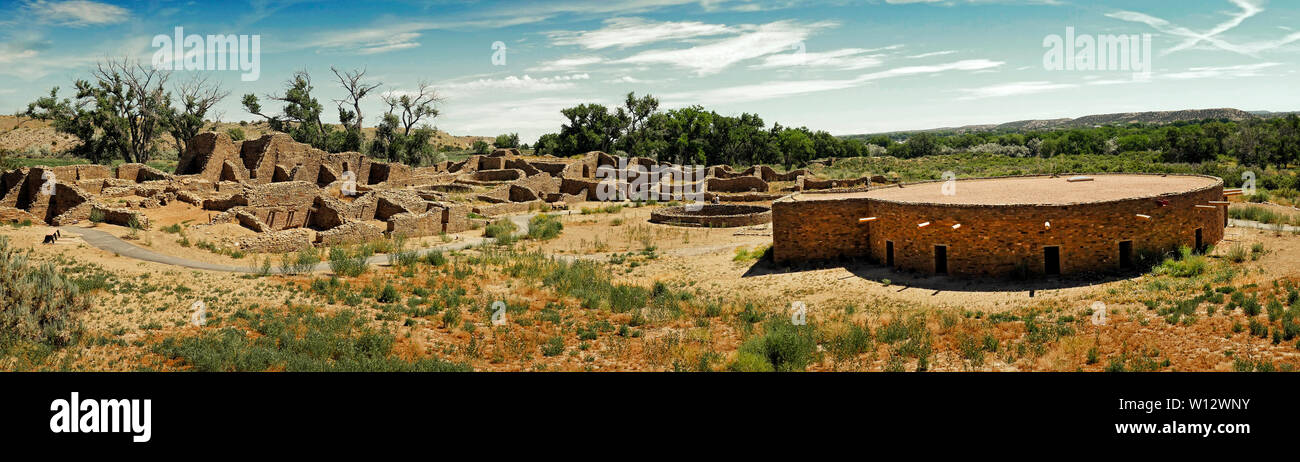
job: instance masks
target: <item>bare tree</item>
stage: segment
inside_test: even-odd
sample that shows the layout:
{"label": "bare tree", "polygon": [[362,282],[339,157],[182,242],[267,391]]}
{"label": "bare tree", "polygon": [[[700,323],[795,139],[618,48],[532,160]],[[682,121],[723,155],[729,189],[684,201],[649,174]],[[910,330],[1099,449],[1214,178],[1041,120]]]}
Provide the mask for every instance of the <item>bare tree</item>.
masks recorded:
{"label": "bare tree", "polygon": [[128,162],[148,163],[154,149],[153,142],[163,128],[170,103],[170,94],[164,89],[170,73],[141,65],[138,61],[125,57],[120,60],[106,60],[98,63],[92,74],[97,82],[93,85],[85,81],[78,82],[78,98],[88,98],[95,101],[95,115],[96,125],[105,132],[105,139],[110,141]]}
{"label": "bare tree", "polygon": [[210,82],[207,76],[196,75],[189,80],[176,85],[175,94],[179,101],[179,108],[170,108],[167,127],[177,146],[178,154],[188,151],[188,142],[201,132],[204,126],[208,113],[213,107],[230,94],[222,88],[219,82]]}
{"label": "bare tree", "polygon": [[387,92],[381,97],[389,107],[387,114],[395,116],[403,129],[403,135],[409,136],[412,128],[419,124],[422,120],[436,118],[440,113],[433,105],[443,102],[443,98],[435,91],[431,84],[421,81],[416,92]]}
{"label": "bare tree", "polygon": [[[339,106],[340,122],[347,126],[350,121],[357,132],[361,131],[363,118],[359,102],[366,97],[369,93],[382,85],[380,82],[371,84],[362,82],[366,72],[364,68],[359,70],[341,71],[331,65],[331,70],[339,81],[340,84],[348,94],[344,99],[334,101]],[[350,112],[343,105],[348,103],[352,108]]]}

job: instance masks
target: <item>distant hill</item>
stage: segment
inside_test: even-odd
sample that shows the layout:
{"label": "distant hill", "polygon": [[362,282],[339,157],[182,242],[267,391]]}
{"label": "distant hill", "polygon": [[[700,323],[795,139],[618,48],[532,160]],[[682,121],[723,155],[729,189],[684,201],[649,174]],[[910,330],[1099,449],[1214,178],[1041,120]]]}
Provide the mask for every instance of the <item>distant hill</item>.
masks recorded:
{"label": "distant hill", "polygon": [[[1139,123],[1160,125],[1184,121],[1196,121],[1210,119],[1238,121],[1261,117],[1272,117],[1288,114],[1259,111],[1254,113],[1230,108],[1200,109],[1168,111],[1135,112],[1091,115],[1075,118],[1025,120],[994,124],[989,124],[891,132],[885,134],[905,133],[938,132],[966,133],[971,132],[1053,130],[1091,127],[1115,124]],[[866,135],[849,135],[853,137]]]}

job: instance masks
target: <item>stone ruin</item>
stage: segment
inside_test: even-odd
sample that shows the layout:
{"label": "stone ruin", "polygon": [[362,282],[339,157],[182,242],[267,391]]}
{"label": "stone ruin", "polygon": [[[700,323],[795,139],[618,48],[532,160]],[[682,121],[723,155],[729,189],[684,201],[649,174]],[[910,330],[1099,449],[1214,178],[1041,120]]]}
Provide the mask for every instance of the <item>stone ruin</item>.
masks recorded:
{"label": "stone ruin", "polygon": [[[89,219],[94,212],[106,222],[123,226],[133,220],[145,230],[151,225],[142,211],[180,201],[213,213],[208,224],[235,223],[260,234],[238,244],[246,250],[274,252],[295,250],[307,245],[325,246],[363,242],[387,235],[414,237],[461,232],[499,216],[566,208],[571,204],[608,198],[640,197],[663,200],[689,200],[667,175],[657,183],[636,184],[641,168],[657,167],[680,175],[682,167],[645,158],[620,158],[598,151],[568,158],[544,157],[525,160],[516,149],[498,149],[486,156],[473,155],[460,162],[444,161],[424,168],[378,161],[356,152],[329,153],[298,142],[282,132],[237,142],[222,133],[202,133],[189,142],[187,151],[179,156],[175,175],[141,164],[24,167],[0,174],[0,219],[28,219],[58,226]],[[737,173],[725,165],[706,168],[706,176],[694,184],[704,200],[769,200],[770,182],[796,182],[782,191],[867,185],[871,180],[812,181],[805,169],[781,174],[761,165]]]}

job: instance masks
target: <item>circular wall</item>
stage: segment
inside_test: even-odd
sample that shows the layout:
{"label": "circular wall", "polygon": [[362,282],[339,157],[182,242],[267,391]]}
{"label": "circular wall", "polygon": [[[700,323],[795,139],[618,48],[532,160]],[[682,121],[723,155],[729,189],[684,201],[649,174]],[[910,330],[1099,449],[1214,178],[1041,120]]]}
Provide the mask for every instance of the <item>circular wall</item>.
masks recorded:
{"label": "circular wall", "polygon": [[779,261],[861,256],[904,270],[962,275],[1002,275],[1020,272],[1035,274],[1062,274],[1115,271],[1136,263],[1142,254],[1161,253],[1196,244],[1211,245],[1223,239],[1225,205],[1210,203],[1224,200],[1222,179],[1204,176],[1120,175],[1090,175],[1087,181],[1072,181],[1067,177],[1020,177],[932,182],[879,188],[864,193],[784,198],[774,203],[774,257]]}
{"label": "circular wall", "polygon": [[732,227],[749,226],[772,222],[772,212],[769,207],[753,205],[715,204],[704,204],[697,206],[699,210],[688,210],[686,206],[679,206],[665,207],[652,212],[650,222],[657,223],[684,225],[692,225],[708,227]]}

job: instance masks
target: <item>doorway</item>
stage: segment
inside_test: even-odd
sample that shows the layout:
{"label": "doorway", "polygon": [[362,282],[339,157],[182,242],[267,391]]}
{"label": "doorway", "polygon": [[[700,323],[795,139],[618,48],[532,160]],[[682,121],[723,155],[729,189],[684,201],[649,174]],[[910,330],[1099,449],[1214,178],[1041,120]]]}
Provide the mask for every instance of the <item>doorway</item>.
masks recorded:
{"label": "doorway", "polygon": [[1048,275],[1060,275],[1060,263],[1059,246],[1048,246],[1044,248],[1044,272]]}
{"label": "doorway", "polygon": [[1132,246],[1133,242],[1131,241],[1121,241],[1119,244],[1119,265],[1121,269],[1129,269],[1133,267],[1132,252]]}
{"label": "doorway", "polygon": [[941,245],[936,245],[934,249],[935,265],[935,273],[940,274],[948,274],[947,246]]}
{"label": "doorway", "polygon": [[891,241],[886,241],[886,247],[885,251],[886,257],[886,266],[890,267],[894,267],[894,243]]}
{"label": "doorway", "polygon": [[1203,250],[1203,229],[1198,227],[1195,231],[1195,249],[1198,253]]}

